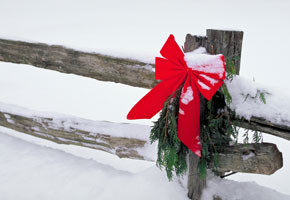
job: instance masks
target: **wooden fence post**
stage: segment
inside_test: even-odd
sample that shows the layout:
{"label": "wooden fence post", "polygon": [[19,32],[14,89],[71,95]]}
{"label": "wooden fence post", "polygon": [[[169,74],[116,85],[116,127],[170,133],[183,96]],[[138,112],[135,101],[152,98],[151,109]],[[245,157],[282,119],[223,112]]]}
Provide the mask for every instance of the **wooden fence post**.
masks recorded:
{"label": "wooden fence post", "polygon": [[[198,167],[199,159],[195,154],[190,151],[189,150],[188,161],[188,186],[187,184],[188,192],[188,197],[193,200],[199,200],[201,196],[203,190],[206,184],[206,180],[200,178],[200,175]],[[184,45],[184,51],[185,53],[193,51],[198,48],[202,46],[202,47],[206,47],[206,43],[207,39],[206,37],[196,36],[194,36],[187,34],[186,39]],[[200,94],[200,129],[202,132],[202,128],[204,124],[204,116],[205,104],[206,102],[204,98]]]}
{"label": "wooden fence post", "polygon": [[[187,34],[184,46],[184,51],[189,52],[194,50],[201,46],[205,47],[209,53],[214,54],[224,54],[225,60],[235,58],[234,61],[237,74],[239,74],[240,66],[241,49],[242,47],[243,31],[230,31],[207,29],[207,37],[194,36]],[[188,192],[188,197],[193,200],[200,200],[202,192],[206,185],[206,180],[200,178],[200,175],[198,167],[199,158],[194,154],[190,150],[189,157],[189,161],[188,186],[187,184]],[[205,122],[206,99],[200,95],[200,131],[203,132],[203,127],[207,125]]]}
{"label": "wooden fence post", "polygon": [[207,32],[207,51],[212,54],[223,54],[225,58],[225,62],[228,59],[234,59],[232,60],[235,64],[236,73],[239,74],[240,70],[241,53],[242,49],[243,33],[243,31],[231,31],[221,30],[207,29],[206,34]]}

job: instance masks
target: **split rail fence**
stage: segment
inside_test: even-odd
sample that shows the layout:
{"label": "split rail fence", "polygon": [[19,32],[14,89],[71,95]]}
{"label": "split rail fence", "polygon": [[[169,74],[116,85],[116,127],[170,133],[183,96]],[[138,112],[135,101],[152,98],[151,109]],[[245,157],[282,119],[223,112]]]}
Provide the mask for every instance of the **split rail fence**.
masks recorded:
{"label": "split rail fence", "polygon": [[[93,53],[83,52],[56,45],[49,45],[41,43],[32,43],[12,40],[0,39],[0,61],[27,64],[40,68],[47,69],[89,77],[98,80],[115,82],[137,87],[148,88],[152,88],[158,83],[154,78],[154,65],[134,60],[119,58]],[[102,123],[107,123],[106,126],[116,127],[116,129],[121,126],[123,130],[130,129],[131,124],[119,124],[107,122],[100,122],[76,118],[67,118],[63,116],[51,116],[20,108],[15,109],[15,107],[10,105],[0,106],[0,126],[6,127],[17,131],[52,141],[57,143],[77,145],[104,151],[118,156],[122,158],[126,158],[148,160],[153,160],[145,156],[141,151],[149,141],[130,137],[116,137],[93,127],[98,127]],[[283,164],[282,154],[278,149],[276,145],[271,143],[263,143],[246,145],[241,144],[224,148],[220,155],[218,170],[222,174],[226,172],[241,172],[263,174],[271,174],[281,168]],[[209,53],[224,54],[225,58],[238,57],[235,60],[235,67],[238,74],[240,70],[240,62],[242,47],[243,31],[229,31],[208,29],[206,37],[195,36],[188,34],[185,41],[183,48],[185,52],[190,52],[201,46],[205,47]],[[254,116],[249,120],[243,119],[233,116],[231,120],[235,126],[259,131],[290,140],[290,127],[282,124],[273,123],[263,118]],[[190,152],[189,159],[188,190],[189,199],[199,199],[205,184],[205,180],[201,180],[197,169],[198,157]],[[201,126],[204,125],[204,109],[206,100],[201,97],[201,107],[200,111],[201,119]],[[251,153],[255,156],[246,160],[242,157]]]}

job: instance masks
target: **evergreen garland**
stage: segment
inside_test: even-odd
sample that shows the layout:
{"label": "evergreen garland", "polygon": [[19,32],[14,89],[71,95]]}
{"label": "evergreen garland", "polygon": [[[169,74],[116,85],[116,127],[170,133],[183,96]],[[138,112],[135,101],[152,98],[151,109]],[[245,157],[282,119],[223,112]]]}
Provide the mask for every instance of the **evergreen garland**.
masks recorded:
{"label": "evergreen garland", "polygon": [[[222,149],[223,146],[227,145],[231,142],[236,144],[238,140],[238,128],[232,125],[230,118],[231,113],[226,104],[230,105],[232,98],[225,84],[223,84],[220,90],[215,94],[211,100],[207,102],[207,107],[205,110],[205,117],[206,115],[205,124],[208,126],[200,127],[201,149],[202,157],[200,158],[198,166],[200,171],[201,178],[205,178],[207,169],[208,169],[210,165],[214,172],[218,164],[219,159],[218,154]],[[177,138],[177,133],[179,106],[179,101],[183,85],[179,89],[172,94],[166,101],[158,119],[151,130],[150,139],[151,143],[158,141],[158,151],[157,166],[160,168],[164,167],[167,173],[168,180],[172,180],[175,171],[176,176],[181,176],[186,173],[187,168],[186,155],[187,157],[188,148]],[[227,80],[232,80],[236,73],[234,63],[235,58],[226,61]],[[262,140],[261,132],[255,131],[254,130],[253,141],[258,142]],[[266,103],[265,96],[265,91],[262,91],[254,98],[259,97],[262,102]],[[248,134],[249,130],[246,130],[244,137],[244,143],[248,143],[249,139]]]}
{"label": "evergreen garland", "polygon": [[186,159],[186,155],[188,150],[186,146],[178,139],[177,134],[178,115],[179,109],[179,101],[182,87],[180,87],[173,95],[169,97],[167,101],[165,102],[159,118],[157,122],[155,122],[153,127],[151,131],[150,139],[151,143],[158,141],[158,151],[157,166],[161,168],[164,167],[167,173],[168,179],[171,180],[173,176],[173,170],[179,176],[183,175],[186,171],[187,167]]}

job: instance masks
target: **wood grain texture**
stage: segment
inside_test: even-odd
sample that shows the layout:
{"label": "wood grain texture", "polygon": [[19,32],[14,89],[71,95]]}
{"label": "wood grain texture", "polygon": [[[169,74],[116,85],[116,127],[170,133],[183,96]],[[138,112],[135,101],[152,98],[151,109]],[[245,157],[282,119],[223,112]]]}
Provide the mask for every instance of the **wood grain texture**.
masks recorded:
{"label": "wood grain texture", "polygon": [[134,60],[118,58],[99,54],[83,52],[56,45],[49,45],[41,43],[33,43],[18,41],[0,39],[0,61],[27,64],[32,65],[36,67],[58,71],[64,73],[69,73],[92,78],[102,81],[109,81],[138,87],[149,88],[154,87],[157,83],[154,78],[154,65]]}
{"label": "wood grain texture", "polygon": [[248,122],[248,120],[235,117],[232,118],[232,123],[236,126],[252,130],[262,131],[261,132],[269,134],[288,140],[290,140],[290,127],[285,125],[271,122],[263,118],[257,117],[251,117],[251,118]]}
{"label": "wood grain texture", "polygon": [[227,172],[230,167],[232,172],[239,172],[252,173],[259,174],[270,175],[278,170],[283,167],[283,162],[282,153],[278,149],[276,145],[271,143],[263,143],[259,144],[240,144],[233,146],[221,147],[219,154],[219,160],[217,170],[219,172]]}
{"label": "wood grain texture", "polygon": [[207,51],[213,54],[223,54],[225,57],[225,61],[227,61],[227,59],[233,59],[235,66],[235,68],[238,75],[240,72],[240,65],[242,48],[243,36],[243,31],[231,31],[223,30],[207,29],[206,33],[208,38],[207,43]]}
{"label": "wood grain texture", "polygon": [[17,131],[44,139],[49,140],[56,143],[63,144],[69,144],[81,146],[103,151],[116,155],[121,158],[125,158],[138,159],[145,160],[144,156],[138,152],[138,149],[142,149],[147,142],[139,139],[134,138],[118,137],[114,137],[107,133],[87,131],[87,130],[79,128],[75,128],[74,126],[69,126],[67,125],[73,123],[76,125],[80,125],[78,127],[87,126],[88,122],[81,120],[72,120],[68,118],[58,119],[39,116],[30,117],[24,116],[20,114],[16,114],[5,112],[0,112],[0,126],[12,129]]}

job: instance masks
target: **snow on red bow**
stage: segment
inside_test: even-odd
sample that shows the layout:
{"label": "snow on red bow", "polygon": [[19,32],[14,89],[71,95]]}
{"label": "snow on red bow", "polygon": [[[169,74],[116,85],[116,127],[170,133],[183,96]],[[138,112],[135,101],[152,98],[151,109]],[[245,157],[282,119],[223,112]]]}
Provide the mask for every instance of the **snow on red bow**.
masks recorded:
{"label": "snow on red bow", "polygon": [[212,97],[221,86],[225,77],[225,71],[224,56],[220,54],[218,55],[209,55],[204,53],[206,53],[204,48],[200,48],[192,52],[184,54],[177,44],[173,35],[170,35],[160,52],[164,58],[156,57],[155,64],[155,80],[163,80],[158,84],[137,103],[130,111],[127,116],[127,119],[150,119],[163,108],[164,103],[184,82],[179,104],[178,129],[178,138],[194,153],[201,158],[200,137],[200,109],[199,92],[209,101]]}

